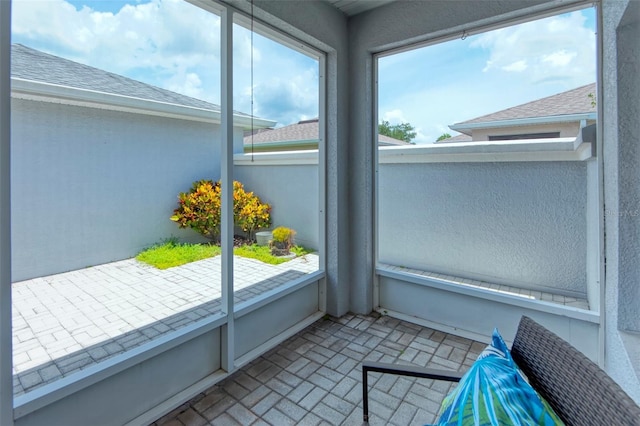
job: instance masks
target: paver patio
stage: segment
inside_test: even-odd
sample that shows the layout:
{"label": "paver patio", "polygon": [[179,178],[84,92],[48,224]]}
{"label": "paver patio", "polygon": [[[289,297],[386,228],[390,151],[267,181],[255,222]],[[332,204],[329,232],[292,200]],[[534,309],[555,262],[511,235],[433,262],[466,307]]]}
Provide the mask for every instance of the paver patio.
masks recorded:
{"label": "paver patio", "polygon": [[[163,334],[182,327],[220,310],[221,256],[164,270],[160,270],[132,259],[125,260],[55,275],[18,282],[12,285],[13,327],[13,368],[14,396],[20,395],[149,341]],[[238,257],[234,258],[234,298],[236,303],[248,300],[257,295],[318,269],[318,255],[310,254],[279,265],[269,265],[259,261]]]}
{"label": "paver patio", "polygon": [[[155,338],[201,319],[220,310],[220,298],[221,256],[212,258],[165,270],[160,270],[132,259],[125,260],[55,275],[13,283],[13,353],[14,395],[18,396],[149,341]],[[235,302],[239,303],[308,273],[318,269],[318,255],[310,254],[276,266],[236,256],[234,262]],[[584,301],[566,297],[534,293],[506,287],[492,290],[588,309]],[[425,272],[394,267],[402,272],[421,274]],[[483,283],[467,282],[457,284],[481,287]],[[439,280],[448,278],[438,275]]]}
{"label": "paver patio", "polygon": [[[365,359],[386,362],[465,370],[473,363],[486,344],[458,337],[385,316],[348,314],[340,318],[328,317],[318,321],[249,364],[232,375],[156,421],[151,426],[254,425],[362,425],[362,397],[361,362]],[[370,425],[423,425],[434,421],[441,401],[453,385],[445,382],[371,373],[369,377],[370,393]]]}

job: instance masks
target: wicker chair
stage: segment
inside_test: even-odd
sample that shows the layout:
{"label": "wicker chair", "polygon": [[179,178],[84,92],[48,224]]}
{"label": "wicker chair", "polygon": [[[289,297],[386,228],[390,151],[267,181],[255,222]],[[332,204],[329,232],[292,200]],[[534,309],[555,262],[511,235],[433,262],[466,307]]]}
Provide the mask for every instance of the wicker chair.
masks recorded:
{"label": "wicker chair", "polygon": [[[640,426],[640,407],[599,367],[567,342],[526,316],[522,316],[511,350],[514,360],[526,375],[531,385],[546,399],[566,425],[593,426],[609,425]],[[363,379],[363,409],[364,421],[368,423],[368,389],[367,378],[368,372],[375,372],[458,382],[462,376],[460,372],[364,361],[362,365]]]}

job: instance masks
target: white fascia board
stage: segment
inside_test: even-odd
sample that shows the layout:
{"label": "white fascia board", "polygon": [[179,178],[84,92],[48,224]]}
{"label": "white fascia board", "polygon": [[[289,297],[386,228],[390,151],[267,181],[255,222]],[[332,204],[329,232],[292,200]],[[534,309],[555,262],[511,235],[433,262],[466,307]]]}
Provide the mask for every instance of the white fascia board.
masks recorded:
{"label": "white fascia board", "polygon": [[234,165],[239,166],[260,166],[283,165],[318,165],[318,149],[313,150],[289,151],[267,152],[261,152],[241,154],[234,154]]}
{"label": "white fascia board", "polygon": [[595,120],[597,117],[597,112],[586,113],[550,116],[505,120],[491,121],[487,122],[467,123],[468,124],[460,123],[447,126],[452,130],[467,134],[468,131],[477,129],[510,127],[547,124],[565,122],[569,122],[585,120]]}
{"label": "white fascia board", "polygon": [[444,143],[395,147],[381,147],[378,153],[379,163],[426,163],[449,162],[511,162],[534,161],[583,161],[592,157],[592,150],[591,143],[582,142],[580,138],[550,138],[548,139],[505,141],[488,141],[453,143]]}
{"label": "white fascia board", "polygon": [[[56,103],[76,106],[87,107],[157,116],[219,124],[221,119],[221,112],[202,108],[185,106],[176,104],[102,92],[16,78],[11,78],[11,89],[13,98]],[[273,127],[278,122],[247,116],[234,114],[234,125],[244,129],[259,128]]]}
{"label": "white fascia board", "polygon": [[[254,148],[258,149],[267,148],[280,148],[292,146],[318,146],[319,140],[317,139],[311,139],[307,140],[297,140],[283,141],[265,142],[253,143]],[[250,148],[252,144],[251,145],[250,137],[247,137],[244,143],[244,148]]]}

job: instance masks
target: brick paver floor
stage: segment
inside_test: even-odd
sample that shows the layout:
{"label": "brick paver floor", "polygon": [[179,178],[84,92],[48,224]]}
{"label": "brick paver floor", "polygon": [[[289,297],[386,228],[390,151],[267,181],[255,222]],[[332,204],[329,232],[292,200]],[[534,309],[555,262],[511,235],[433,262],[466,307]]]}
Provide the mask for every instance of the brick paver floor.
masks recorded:
{"label": "brick paver floor", "polygon": [[[318,321],[216,385],[154,422],[151,426],[254,425],[362,425],[362,387],[360,362],[365,359],[377,361],[463,370],[467,369],[486,345],[385,316],[373,315],[366,316],[349,314],[338,319],[329,317]],[[417,379],[372,373],[369,378],[370,392],[370,425],[421,425],[433,422],[441,401],[453,384],[425,379]]]}
{"label": "brick paver floor", "polygon": [[[221,283],[221,257],[212,258],[165,270],[160,270],[131,259],[40,278],[14,283],[12,287],[13,325],[13,370],[14,396],[20,395],[149,341],[163,334],[184,326],[220,310]],[[318,269],[318,255],[310,254],[276,266],[250,259],[234,257],[234,296],[236,304]]]}

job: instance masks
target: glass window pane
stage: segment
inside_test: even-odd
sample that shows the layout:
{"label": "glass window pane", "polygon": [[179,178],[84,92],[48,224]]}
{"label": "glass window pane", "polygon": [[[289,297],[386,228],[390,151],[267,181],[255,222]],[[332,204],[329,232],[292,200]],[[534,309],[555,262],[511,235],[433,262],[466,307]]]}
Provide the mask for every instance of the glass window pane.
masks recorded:
{"label": "glass window pane", "polygon": [[[515,152],[513,160],[497,162],[496,148],[523,145],[546,147],[557,139],[572,143],[595,126],[597,113],[596,74],[596,8],[587,8],[384,56],[378,58],[378,115],[380,132],[400,140],[404,137],[416,146],[378,148],[378,228],[379,266],[462,285],[471,286],[588,309],[587,290],[591,266],[586,264],[587,254],[594,242],[587,234],[589,220],[597,208],[591,199],[597,180],[593,161],[554,161],[552,150],[544,161],[531,160],[532,147]],[[479,155],[462,159],[458,156],[471,151]],[[390,160],[402,151],[403,160]]]}
{"label": "glass window pane", "polygon": [[[194,230],[178,228],[181,218],[174,216],[180,192],[187,192],[197,179],[216,179],[220,172],[220,132],[219,17],[183,1],[17,1],[13,2],[12,93],[12,197],[14,340],[14,395],[20,395],[112,357],[220,311],[220,269],[214,246],[190,246],[183,244],[209,241]],[[135,257],[149,248],[155,249],[144,258]]]}

